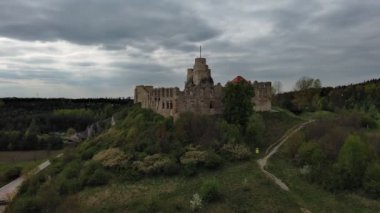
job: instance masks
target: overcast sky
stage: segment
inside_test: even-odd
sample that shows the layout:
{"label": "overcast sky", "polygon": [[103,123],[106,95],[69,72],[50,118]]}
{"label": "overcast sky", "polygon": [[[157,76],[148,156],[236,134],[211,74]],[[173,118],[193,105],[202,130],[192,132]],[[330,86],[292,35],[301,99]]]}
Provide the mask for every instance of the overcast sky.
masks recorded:
{"label": "overcast sky", "polygon": [[0,0],[0,97],[16,96],[21,97],[121,97],[132,96],[135,85],[176,86],[183,88],[186,77],[186,69],[192,66],[200,45],[211,69],[214,81],[224,84],[239,74],[250,80],[267,81],[282,81],[285,90],[291,90],[296,80],[303,76],[319,78],[324,86],[332,86],[357,82],[380,77],[380,0],[241,0],[210,0],[188,1],[166,0],[53,0]]}

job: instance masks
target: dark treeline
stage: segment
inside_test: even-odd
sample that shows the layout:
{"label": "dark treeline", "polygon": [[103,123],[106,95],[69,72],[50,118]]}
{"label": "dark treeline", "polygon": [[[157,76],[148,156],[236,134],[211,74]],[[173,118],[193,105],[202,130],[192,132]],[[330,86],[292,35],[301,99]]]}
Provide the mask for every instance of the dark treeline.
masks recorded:
{"label": "dark treeline", "polygon": [[374,79],[362,83],[349,85],[345,86],[316,88],[314,87],[278,94],[274,99],[274,103],[293,112],[298,113],[306,111],[315,111],[319,110],[336,111],[343,109],[355,109],[366,112],[376,110],[380,110],[380,79]]}
{"label": "dark treeline", "polygon": [[96,121],[110,117],[115,112],[121,108],[132,104],[133,100],[129,98],[110,98],[88,99],[75,99],[53,98],[49,99],[39,98],[4,98],[0,100],[0,150],[23,150],[46,149],[58,149],[62,147],[62,140],[58,133],[65,133],[69,128],[72,132],[85,130],[85,128]]}
{"label": "dark treeline", "polygon": [[12,97],[8,98],[2,98],[0,99],[3,103],[7,108],[18,108],[37,111],[41,110],[42,111],[58,109],[66,108],[64,109],[77,108],[96,108],[100,105],[108,104],[119,105],[127,105],[134,101],[130,98],[84,98],[78,99],[56,98],[19,98]]}

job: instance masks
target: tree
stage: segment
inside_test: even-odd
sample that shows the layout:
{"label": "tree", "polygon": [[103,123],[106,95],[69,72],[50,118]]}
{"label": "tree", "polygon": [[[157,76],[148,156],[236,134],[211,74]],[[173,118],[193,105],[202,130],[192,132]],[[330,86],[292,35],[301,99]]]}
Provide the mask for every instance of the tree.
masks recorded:
{"label": "tree", "polygon": [[235,83],[229,82],[224,89],[224,95],[223,99],[224,109],[224,116],[227,122],[241,125],[245,127],[250,116],[253,112],[253,106],[252,99],[254,92],[253,85],[246,81],[242,81]]}
{"label": "tree", "polygon": [[314,79],[309,77],[303,76],[296,82],[294,90],[296,91],[300,91],[312,88],[321,88],[321,81],[318,79]]}
{"label": "tree", "polygon": [[349,135],[339,153],[337,165],[339,171],[340,178],[342,181],[342,188],[347,189],[351,189],[356,188],[361,186],[364,173],[366,171],[366,167],[369,160],[369,152],[368,148],[365,143],[363,143],[361,139],[358,135],[353,134]]}
{"label": "tree", "polygon": [[27,130],[21,143],[19,148],[23,150],[36,149],[38,148],[38,140],[37,136],[40,130],[37,124],[35,119],[33,119],[30,124]]}
{"label": "tree", "polygon": [[0,110],[5,104],[3,100],[2,100],[0,100]]}
{"label": "tree", "polygon": [[294,101],[295,105],[297,106],[299,111],[307,110],[311,110],[312,111],[317,110],[321,108],[320,99],[320,94],[321,82],[319,79],[315,79],[308,77],[301,77],[296,83],[294,88],[296,92],[295,94]]}

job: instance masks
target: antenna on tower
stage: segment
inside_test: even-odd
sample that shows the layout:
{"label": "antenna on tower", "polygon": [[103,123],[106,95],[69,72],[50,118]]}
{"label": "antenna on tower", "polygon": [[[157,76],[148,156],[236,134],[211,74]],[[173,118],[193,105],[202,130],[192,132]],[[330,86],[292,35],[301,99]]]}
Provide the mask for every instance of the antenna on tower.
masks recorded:
{"label": "antenna on tower", "polygon": [[201,45],[199,50],[200,52],[200,59],[201,57]]}

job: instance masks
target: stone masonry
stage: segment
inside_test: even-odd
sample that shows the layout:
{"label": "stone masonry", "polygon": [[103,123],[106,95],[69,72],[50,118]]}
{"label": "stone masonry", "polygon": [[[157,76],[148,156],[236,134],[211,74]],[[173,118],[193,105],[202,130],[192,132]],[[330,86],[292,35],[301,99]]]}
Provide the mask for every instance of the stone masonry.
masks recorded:
{"label": "stone masonry", "polygon": [[[187,70],[187,78],[183,92],[178,87],[168,88],[153,88],[153,86],[147,86],[141,85],[135,87],[134,102],[136,103],[140,103],[142,108],[148,108],[166,117],[171,116],[177,118],[179,114],[186,112],[192,112],[198,114],[214,115],[215,114],[222,114],[223,110],[222,97],[223,99],[223,86],[219,83],[215,85],[211,76],[211,71],[206,62],[206,58],[199,57],[195,59],[194,67]],[[258,82],[256,81],[253,83],[255,94],[252,100],[254,102],[256,111],[271,111],[271,82]],[[236,78],[244,79],[240,76]]]}

